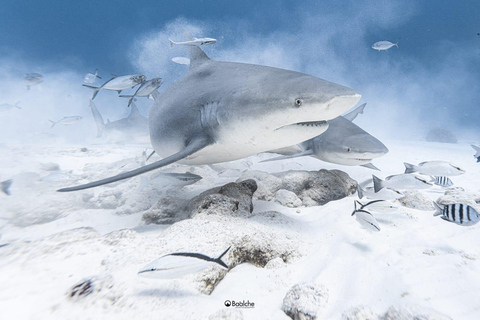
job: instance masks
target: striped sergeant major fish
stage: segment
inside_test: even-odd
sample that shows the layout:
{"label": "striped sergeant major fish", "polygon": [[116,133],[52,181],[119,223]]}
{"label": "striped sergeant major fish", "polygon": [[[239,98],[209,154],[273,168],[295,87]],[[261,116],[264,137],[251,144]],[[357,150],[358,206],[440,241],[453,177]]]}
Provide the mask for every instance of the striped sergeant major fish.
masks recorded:
{"label": "striped sergeant major fish", "polygon": [[438,186],[446,188],[453,186],[454,184],[448,177],[444,176],[431,176],[431,181],[429,182],[433,183]]}
{"label": "striped sergeant major fish", "polygon": [[464,204],[457,203],[445,205],[441,206],[434,201],[434,205],[436,209],[434,216],[441,215],[441,218],[447,221],[455,223],[459,225],[466,226],[472,226],[480,221],[480,214],[472,207],[468,205]]}

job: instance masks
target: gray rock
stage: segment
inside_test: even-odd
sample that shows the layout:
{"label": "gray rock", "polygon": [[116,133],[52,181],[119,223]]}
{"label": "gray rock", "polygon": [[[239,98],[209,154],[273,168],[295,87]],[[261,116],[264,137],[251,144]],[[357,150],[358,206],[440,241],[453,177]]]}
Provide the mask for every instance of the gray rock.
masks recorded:
{"label": "gray rock", "polygon": [[302,205],[302,200],[299,199],[296,194],[290,191],[283,189],[279,189],[275,194],[275,201],[287,207],[298,207]]}
{"label": "gray rock", "polygon": [[373,312],[369,307],[365,306],[357,306],[347,311],[342,314],[342,320],[379,320],[379,315]]}
{"label": "gray rock", "polygon": [[428,133],[425,139],[427,141],[432,142],[453,143],[457,143],[457,138],[454,133],[446,129],[439,127],[435,127],[437,128],[432,128]]}
{"label": "gray rock", "polygon": [[258,199],[265,200],[272,200],[279,189],[283,189],[292,192],[302,201],[302,205],[309,206],[323,205],[333,200],[338,200],[355,193],[357,186],[357,182],[349,177],[345,172],[337,170],[323,170],[317,171],[292,171],[270,174],[258,171],[246,171],[238,181],[241,181],[248,177],[256,180],[260,190],[255,195]]}
{"label": "gray rock", "polygon": [[422,307],[413,305],[413,306],[394,307],[394,306],[390,307],[386,313],[381,319],[384,320],[445,320],[452,320],[452,318],[441,314],[431,309],[426,307]]}
{"label": "gray rock", "polygon": [[402,192],[405,196],[397,200],[399,203],[408,208],[427,211],[435,210],[432,200],[418,191],[416,190],[406,190]]}
{"label": "gray rock", "polygon": [[159,199],[157,203],[152,206],[147,212],[142,215],[142,221],[148,224],[172,224],[182,220],[188,218],[187,208],[188,204],[188,201],[177,197],[166,196]]}
{"label": "gray rock", "polygon": [[444,195],[438,198],[437,203],[441,205],[446,205],[450,204],[459,203],[466,204],[473,207],[478,212],[480,212],[480,195],[465,192],[461,190],[447,190]]}
{"label": "gray rock", "polygon": [[230,183],[218,188],[211,189],[204,192],[198,196],[192,199],[188,205],[188,211],[191,218],[199,214],[216,214],[241,216],[250,216],[251,212],[253,212],[253,206],[252,197],[257,188],[255,180],[250,179],[237,183]]}
{"label": "gray rock", "polygon": [[301,283],[293,286],[287,293],[283,301],[282,308],[283,311],[294,320],[311,320],[319,318],[322,312],[322,309],[326,307],[328,302],[328,290],[323,286],[312,283]]}

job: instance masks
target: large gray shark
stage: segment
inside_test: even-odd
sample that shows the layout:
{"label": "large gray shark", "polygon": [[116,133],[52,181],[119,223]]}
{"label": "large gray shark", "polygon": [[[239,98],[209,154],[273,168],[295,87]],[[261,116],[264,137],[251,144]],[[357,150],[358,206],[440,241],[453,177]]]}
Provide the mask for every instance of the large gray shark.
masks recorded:
{"label": "large gray shark", "polygon": [[326,162],[349,166],[355,166],[359,165],[378,170],[371,162],[375,158],[385,155],[388,151],[387,147],[377,139],[353,123],[350,119],[354,119],[358,114],[363,112],[365,104],[363,104],[346,115],[328,121],[329,125],[328,129],[320,135],[295,146],[278,150],[274,150],[271,152],[283,154],[283,156],[265,160],[261,162],[265,162],[307,156],[311,156]]}
{"label": "large gray shark", "polygon": [[111,133],[111,132],[129,135],[148,134],[148,119],[141,115],[135,103],[132,103],[132,107],[130,115],[126,118],[110,122],[111,121],[104,122],[103,118],[95,105],[91,99],[90,102],[90,107],[95,121],[97,125],[98,132],[97,133],[97,137],[101,137],[105,133]]}
{"label": "large gray shark", "polygon": [[74,187],[61,189],[58,191],[71,191],[89,188],[129,178],[177,162],[192,165],[203,165],[235,160],[271,150],[293,145],[312,138],[324,132],[328,126],[326,121],[335,118],[355,105],[361,96],[352,89],[308,75],[298,72],[251,64],[213,61],[198,47],[189,47],[191,62],[189,72],[182,78],[163,90],[152,106],[149,117],[150,140],[157,154],[164,158],[154,163],[105,179]]}

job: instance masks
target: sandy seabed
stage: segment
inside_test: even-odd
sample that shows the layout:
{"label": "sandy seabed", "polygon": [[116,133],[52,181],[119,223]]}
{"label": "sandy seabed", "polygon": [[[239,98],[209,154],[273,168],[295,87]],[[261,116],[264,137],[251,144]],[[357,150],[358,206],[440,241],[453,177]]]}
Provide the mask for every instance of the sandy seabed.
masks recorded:
{"label": "sandy seabed", "polygon": [[[421,211],[400,206],[396,212],[375,214],[382,230],[376,233],[363,229],[351,214],[355,195],[317,207],[288,208],[272,201],[254,200],[254,214],[277,210],[288,223],[273,222],[265,227],[300,244],[296,258],[272,268],[259,268],[245,262],[231,269],[210,295],[200,293],[191,276],[170,280],[154,280],[136,276],[140,268],[165,253],[177,251],[199,252],[212,256],[218,255],[229,245],[226,234],[207,232],[201,228],[193,228],[173,239],[164,237],[173,228],[169,225],[145,225],[140,218],[166,192],[189,199],[207,189],[237,180],[244,169],[272,172],[299,170],[341,169],[360,182],[370,178],[372,173],[381,177],[404,172],[403,162],[416,163],[431,160],[445,160],[456,164],[466,171],[465,175],[450,177],[455,184],[471,194],[480,194],[480,164],[476,163],[469,143],[448,144],[413,141],[384,141],[391,152],[373,163],[383,171],[377,172],[364,168],[336,166],[311,158],[304,158],[278,162],[258,163],[266,154],[222,165],[223,175],[207,166],[193,167],[173,164],[165,170],[180,172],[189,170],[204,177],[198,183],[176,190],[139,190],[140,177],[98,188],[72,193],[56,193],[56,189],[109,176],[141,166],[144,145],[35,145],[5,144],[0,146],[0,180],[13,179],[10,197],[0,193],[0,246],[0,273],[0,319],[207,319],[226,310],[225,300],[254,302],[254,308],[237,308],[226,315],[255,319],[291,319],[280,309],[286,293],[295,283],[308,282],[323,286],[328,292],[328,300],[320,311],[322,319],[340,319],[354,308],[364,305],[380,316],[390,307],[417,306],[423,309],[432,309],[453,319],[480,319],[480,224],[470,227],[462,227],[433,216],[433,211]],[[84,279],[94,279],[95,290],[90,296],[70,298],[72,287]],[[420,192],[434,201],[444,193],[440,188],[434,187]]]}

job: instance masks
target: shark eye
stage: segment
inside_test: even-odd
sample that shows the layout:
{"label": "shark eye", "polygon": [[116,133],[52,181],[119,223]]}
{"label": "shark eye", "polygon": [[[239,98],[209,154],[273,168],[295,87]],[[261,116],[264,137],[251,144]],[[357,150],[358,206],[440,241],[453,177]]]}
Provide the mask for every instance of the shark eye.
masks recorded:
{"label": "shark eye", "polygon": [[302,105],[303,101],[302,99],[298,98],[295,100],[295,105],[296,107],[300,107]]}

